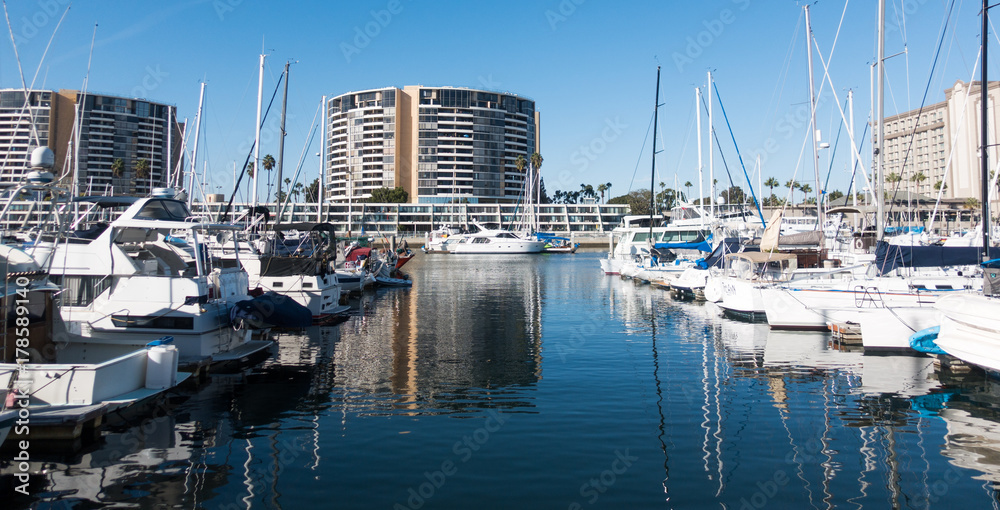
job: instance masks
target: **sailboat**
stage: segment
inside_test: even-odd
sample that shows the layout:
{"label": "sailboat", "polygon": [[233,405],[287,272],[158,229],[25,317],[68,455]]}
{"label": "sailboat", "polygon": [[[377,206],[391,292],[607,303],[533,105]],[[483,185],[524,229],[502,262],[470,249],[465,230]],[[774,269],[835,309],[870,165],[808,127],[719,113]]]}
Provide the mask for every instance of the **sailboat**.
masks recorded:
{"label": "sailboat", "polygon": [[[831,322],[852,322],[862,324],[862,338],[865,349],[897,349],[910,350],[909,334],[926,326],[933,318],[932,307],[935,302],[947,295],[970,292],[978,288],[981,282],[975,272],[966,269],[979,261],[974,249],[936,246],[904,246],[885,241],[884,199],[878,198],[877,203],[876,228],[878,240],[872,262],[831,270],[826,274],[804,281],[793,281],[764,291],[768,323],[775,329],[827,329]],[[879,3],[879,56],[877,62],[877,141],[884,140],[884,2]],[[876,159],[877,189],[884,190],[884,151],[878,150]],[[865,243],[857,239],[859,248]]]}
{"label": "sailboat", "polygon": [[[940,328],[935,342],[938,347],[950,355],[993,372],[1000,372],[1000,271],[997,259],[989,260],[990,234],[989,196],[988,133],[988,89],[987,68],[988,2],[984,0],[981,13],[982,19],[982,61],[980,86],[981,100],[981,131],[980,146],[982,209],[981,224],[983,265],[985,269],[983,277],[983,293],[979,295],[958,295],[942,298],[934,306],[940,313]],[[913,336],[921,335],[922,331]]]}

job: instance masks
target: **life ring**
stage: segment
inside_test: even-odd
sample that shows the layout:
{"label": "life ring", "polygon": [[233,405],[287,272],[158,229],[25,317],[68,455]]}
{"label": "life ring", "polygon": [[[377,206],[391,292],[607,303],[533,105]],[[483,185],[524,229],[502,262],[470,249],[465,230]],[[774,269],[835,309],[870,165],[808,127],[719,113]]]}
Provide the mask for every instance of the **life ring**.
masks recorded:
{"label": "life ring", "polygon": [[854,241],[854,249],[859,250],[863,249],[863,243],[862,239],[859,238]]}

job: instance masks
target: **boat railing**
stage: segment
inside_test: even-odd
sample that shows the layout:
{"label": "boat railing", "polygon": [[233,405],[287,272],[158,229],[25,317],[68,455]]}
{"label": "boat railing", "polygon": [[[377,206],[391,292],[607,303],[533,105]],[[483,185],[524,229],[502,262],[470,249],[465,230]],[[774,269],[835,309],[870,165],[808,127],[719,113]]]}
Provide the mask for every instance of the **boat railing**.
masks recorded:
{"label": "boat railing", "polygon": [[855,304],[856,308],[862,308],[866,307],[875,308],[885,308],[885,303],[883,298],[881,289],[876,286],[867,286],[859,285],[854,287]]}

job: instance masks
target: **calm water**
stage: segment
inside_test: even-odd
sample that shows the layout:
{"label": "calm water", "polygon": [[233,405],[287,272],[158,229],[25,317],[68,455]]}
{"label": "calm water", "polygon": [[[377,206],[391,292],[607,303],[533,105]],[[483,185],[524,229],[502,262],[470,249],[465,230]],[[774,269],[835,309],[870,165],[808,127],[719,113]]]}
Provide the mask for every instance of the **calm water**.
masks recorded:
{"label": "calm water", "polygon": [[407,266],[415,283],[413,289],[381,291],[363,298],[356,316],[339,325],[280,337],[276,354],[263,366],[243,375],[213,376],[205,386],[176,393],[153,410],[153,418],[137,419],[106,432],[101,441],[71,456],[37,453],[31,499],[0,494],[3,508],[88,508],[111,507],[234,509],[253,508],[854,508],[997,507],[1000,466],[1000,390],[976,374],[960,380],[936,376],[930,358],[870,356],[834,349],[827,335],[776,333],[762,326],[721,319],[711,305],[673,302],[666,292],[600,274],[597,252],[572,255],[495,257],[420,255]]}

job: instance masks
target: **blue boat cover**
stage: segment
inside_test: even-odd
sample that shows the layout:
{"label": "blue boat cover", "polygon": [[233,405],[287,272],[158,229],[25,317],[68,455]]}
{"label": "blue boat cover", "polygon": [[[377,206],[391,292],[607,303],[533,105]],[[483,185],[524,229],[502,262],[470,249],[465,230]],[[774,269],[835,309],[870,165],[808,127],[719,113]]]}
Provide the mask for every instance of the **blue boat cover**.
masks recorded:
{"label": "blue boat cover", "polygon": [[309,309],[291,298],[269,291],[260,296],[247,300],[237,302],[230,311],[232,321],[240,321],[254,328],[274,327],[281,328],[303,328],[312,325],[312,315]]}
{"label": "blue boat cover", "polygon": [[909,337],[909,345],[916,351],[929,354],[947,354],[944,350],[937,346],[936,342],[940,329],[940,325],[918,331]]}
{"label": "blue boat cover", "polygon": [[[937,267],[971,265],[980,265],[982,249],[977,247],[915,246],[892,245],[885,241],[880,241],[876,247],[876,257],[875,262],[880,274],[885,274],[899,267]],[[991,258],[1000,258],[1000,248],[991,248],[989,253]]]}
{"label": "blue boat cover", "polygon": [[1000,268],[1000,259],[994,258],[981,263],[982,268],[994,268],[992,269]]}
{"label": "blue boat cover", "polygon": [[739,238],[724,238],[722,242],[706,257],[697,261],[696,264],[703,269],[707,269],[710,267],[721,267],[726,254],[744,252],[742,251],[752,252],[759,251],[759,246],[755,246],[751,245],[745,246]]}
{"label": "blue boat cover", "polygon": [[692,249],[707,252],[712,252],[712,247],[708,241],[700,241],[702,242],[691,243],[683,242],[655,243],[654,248],[658,250],[669,249]]}

